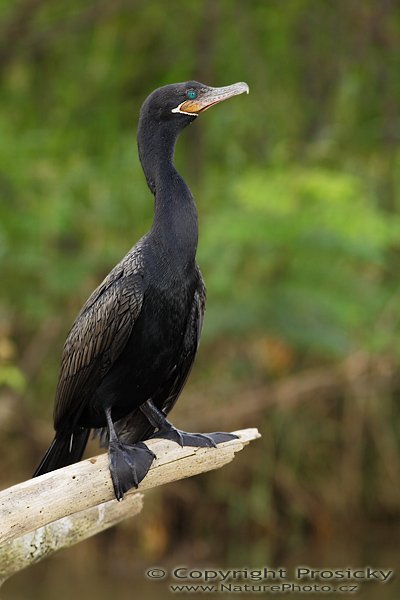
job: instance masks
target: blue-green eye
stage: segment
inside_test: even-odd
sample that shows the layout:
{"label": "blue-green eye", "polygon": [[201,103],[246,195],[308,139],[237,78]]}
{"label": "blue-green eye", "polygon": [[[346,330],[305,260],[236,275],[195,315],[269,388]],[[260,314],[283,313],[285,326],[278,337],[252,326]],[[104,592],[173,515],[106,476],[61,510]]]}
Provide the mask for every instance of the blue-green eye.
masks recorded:
{"label": "blue-green eye", "polygon": [[192,100],[193,100],[197,98],[197,92],[194,90],[191,90],[187,91],[187,97]]}

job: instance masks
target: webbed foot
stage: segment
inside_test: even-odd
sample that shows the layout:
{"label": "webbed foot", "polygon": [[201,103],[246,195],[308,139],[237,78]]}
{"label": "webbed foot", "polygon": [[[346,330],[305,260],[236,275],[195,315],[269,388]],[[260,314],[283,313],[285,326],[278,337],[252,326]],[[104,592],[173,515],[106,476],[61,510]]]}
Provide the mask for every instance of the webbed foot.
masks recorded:
{"label": "webbed foot", "polygon": [[124,444],[117,440],[109,442],[109,466],[115,494],[118,501],[122,500],[125,492],[134,487],[137,487],[147,474],[156,455],[143,443],[139,442],[133,445],[129,444]]}
{"label": "webbed foot", "polygon": [[151,438],[161,438],[173,441],[177,443],[182,447],[186,446],[199,447],[215,447],[220,443],[232,440],[233,439],[238,439],[238,436],[229,433],[221,432],[216,432],[204,434],[200,433],[190,433],[178,429],[168,422],[161,428],[152,435]]}

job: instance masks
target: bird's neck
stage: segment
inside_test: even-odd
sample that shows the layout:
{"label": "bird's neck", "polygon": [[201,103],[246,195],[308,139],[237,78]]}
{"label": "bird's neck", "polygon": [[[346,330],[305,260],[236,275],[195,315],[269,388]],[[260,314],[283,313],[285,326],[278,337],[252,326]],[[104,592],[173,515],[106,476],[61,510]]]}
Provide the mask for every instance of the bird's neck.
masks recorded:
{"label": "bird's neck", "polygon": [[138,141],[139,155],[145,176],[150,189],[155,197],[155,212],[151,234],[163,252],[173,255],[175,263],[179,263],[185,266],[194,264],[198,238],[197,209],[192,195],[187,185],[174,166],[173,159],[177,133],[169,130],[163,125],[152,122],[147,124],[142,121],[138,133]]}

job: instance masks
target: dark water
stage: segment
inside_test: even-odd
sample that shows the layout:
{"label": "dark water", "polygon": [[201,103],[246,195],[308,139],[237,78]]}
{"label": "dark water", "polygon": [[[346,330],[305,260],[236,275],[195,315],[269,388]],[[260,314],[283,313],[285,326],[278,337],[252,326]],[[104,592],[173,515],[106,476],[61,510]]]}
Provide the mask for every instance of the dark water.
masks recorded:
{"label": "dark water", "polygon": [[[400,600],[400,584],[398,574],[400,558],[399,543],[400,532],[390,527],[376,529],[360,541],[356,535],[348,535],[340,541],[323,545],[307,544],[292,545],[290,550],[281,549],[279,557],[272,560],[269,546],[253,546],[250,540],[244,540],[232,549],[231,559],[212,559],[212,548],[208,553],[207,561],[191,563],[184,560],[191,555],[190,549],[175,559],[161,561],[157,564],[138,564],[137,560],[124,554],[123,560],[119,557],[107,557],[106,561],[102,555],[86,557],[83,551],[82,560],[72,560],[76,547],[59,553],[55,556],[18,574],[5,583],[0,596],[2,600],[75,600],[94,598],[98,600],[123,600],[140,599],[147,600],[169,598],[223,598],[290,597],[319,599],[324,598],[361,598],[365,600]],[[197,579],[197,570],[212,569],[238,570],[244,567],[254,570],[273,565],[287,570],[287,580],[251,581],[250,577],[245,581],[231,576],[226,585],[241,586],[248,584],[247,590],[238,588],[223,588],[217,593],[194,591],[187,593],[172,591],[170,585],[188,583],[175,578],[171,574],[176,567],[185,565],[185,561],[189,569],[195,569],[194,577],[190,584],[197,585],[204,583]],[[356,579],[322,579],[295,581],[295,569],[299,566],[309,566],[327,571],[351,568],[361,570],[371,567],[375,569],[394,570],[395,574],[388,583],[379,583],[373,576],[371,582],[366,583]],[[348,589],[341,592],[328,590],[309,593],[305,587],[300,593],[296,588],[291,592],[263,591],[259,586],[290,582],[298,585],[345,586],[358,585],[358,591],[351,593]],[[169,575],[161,581],[147,579],[144,572],[151,566],[163,568]],[[221,581],[211,580],[208,585],[220,585]]]}

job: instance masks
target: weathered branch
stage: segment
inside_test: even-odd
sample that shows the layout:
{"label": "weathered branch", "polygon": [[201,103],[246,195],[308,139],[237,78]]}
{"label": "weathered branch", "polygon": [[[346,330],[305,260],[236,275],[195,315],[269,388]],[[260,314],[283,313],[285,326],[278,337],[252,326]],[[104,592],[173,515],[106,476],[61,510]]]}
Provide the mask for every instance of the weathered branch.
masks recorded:
{"label": "weathered branch", "polygon": [[[69,546],[95,534],[123,519],[138,513],[141,509],[142,499],[136,490],[129,491],[122,503],[116,502],[109,472],[107,455],[103,454],[16,485],[0,492],[0,582],[26,566],[43,558],[63,547]],[[146,443],[155,453],[157,457],[148,474],[139,487],[140,491],[221,467],[231,461],[237,452],[243,449],[244,445],[261,436],[255,428],[235,432],[239,438],[219,444],[217,448],[205,448],[181,447],[172,442],[159,439],[150,440]]]}
{"label": "weathered branch", "polygon": [[91,508],[67,516],[7,542],[0,547],[0,585],[14,574],[28,566],[38,562],[60,549],[71,546],[113,526],[119,522],[140,512],[143,506],[143,496],[140,492],[127,496],[123,504],[112,500]]}

